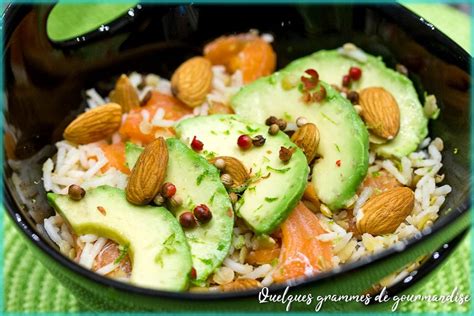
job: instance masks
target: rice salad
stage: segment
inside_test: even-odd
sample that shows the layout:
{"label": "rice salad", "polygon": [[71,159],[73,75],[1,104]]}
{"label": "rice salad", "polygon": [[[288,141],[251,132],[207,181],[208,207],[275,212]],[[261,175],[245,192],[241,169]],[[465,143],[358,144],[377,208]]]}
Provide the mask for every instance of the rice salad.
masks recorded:
{"label": "rice salad", "polygon": [[[368,141],[365,153],[365,167],[351,195],[341,207],[334,207],[336,200],[322,200],[315,178],[322,172],[314,167],[322,158],[331,155],[316,153],[310,160],[305,143],[295,141],[293,147],[277,146],[282,163],[292,163],[299,151],[309,160],[302,169],[303,185],[293,202],[287,204],[296,210],[283,210],[277,224],[270,229],[249,222],[242,211],[243,197],[248,205],[251,188],[258,187],[266,175],[257,175],[256,166],[246,166],[249,173],[244,188],[228,184],[219,159],[212,151],[206,152],[207,144],[205,136],[191,138],[180,132],[182,142],[209,161],[211,167],[218,171],[234,213],[226,254],[218,261],[201,282],[192,282],[196,275],[194,257],[189,275],[191,285],[182,288],[192,291],[236,291],[306,277],[350,263],[392,247],[403,247],[403,242],[433,225],[452,187],[443,183],[442,165],[443,140],[438,137],[429,138],[426,134],[405,156],[387,155],[381,148],[403,133],[404,108],[399,104],[401,122],[396,134],[384,138],[370,122],[371,116],[364,116],[371,108],[362,102],[363,93],[357,82],[369,75],[364,67],[369,55],[350,43],[333,52],[348,62],[363,66],[352,67],[339,83],[325,77],[323,65],[281,78],[284,94],[286,90],[301,94],[303,107],[318,107],[318,102],[337,101],[350,108],[367,131]],[[222,115],[242,115],[238,107],[234,106],[235,96],[274,72],[276,56],[271,47],[272,35],[254,32],[219,38],[205,46],[203,59],[210,61],[210,86],[197,104],[190,101],[181,87],[177,90],[178,74],[171,81],[156,74],[140,74],[135,72],[120,76],[112,94],[102,96],[93,88],[86,90],[87,104],[86,113],[107,104],[134,101],[131,112],[123,110],[118,128],[102,139],[80,144],[66,139],[55,143],[57,153],[44,162],[42,179],[45,190],[53,194],[83,201],[89,199],[89,191],[102,186],[117,188],[128,198],[129,182],[142,158],[131,168],[125,152],[126,141],[145,148],[141,155],[145,155],[148,145],[158,138],[166,139],[176,137],[175,127],[185,126],[189,120]],[[40,227],[58,247],[60,252],[84,267],[102,275],[141,286],[146,286],[133,279],[134,261],[129,244],[96,234],[76,232],[63,210],[44,220]],[[409,190],[413,196],[411,208],[396,222],[394,230],[377,233],[368,221],[367,205],[397,189]],[[262,137],[239,138],[235,150],[250,151],[259,146],[269,146],[273,127],[287,139],[298,140],[294,135],[313,120],[303,114],[271,119],[274,113],[269,113],[266,127],[270,132]],[[204,204],[202,211],[212,212],[212,218],[202,219],[197,214],[186,221],[176,214],[176,221],[182,226],[189,243],[187,231],[212,223],[218,216]],[[160,189],[157,196],[150,197],[145,204],[162,206],[187,204]],[[436,118],[439,113],[434,96],[429,96],[421,111],[425,119]],[[418,267],[416,263],[386,278],[379,284],[386,286],[396,283]],[[312,233],[311,244],[306,243],[304,250],[293,251],[292,247],[298,247],[298,235]],[[240,51],[230,56],[223,56],[225,47],[234,41],[239,43]],[[133,96],[120,97],[118,89],[122,83]],[[315,123],[319,131],[319,146],[323,145],[324,127]],[[342,158],[333,164],[336,171],[345,166]],[[249,66],[251,58],[257,58],[259,65]],[[296,232],[293,242],[287,240],[291,231]],[[192,90],[195,84],[185,81],[184,86]],[[159,105],[152,111],[148,110],[153,103]],[[271,204],[273,198],[266,196],[264,200]],[[319,79],[328,81],[331,85],[322,84]],[[126,129],[127,124],[135,125],[130,130]],[[255,113],[255,120],[264,126]],[[309,189],[314,182],[317,190]],[[179,192],[181,188],[177,185],[173,190]],[[307,227],[300,223],[311,222]],[[192,255],[194,245],[190,242]],[[308,166],[315,169],[308,172]],[[275,177],[276,171],[269,178]]]}

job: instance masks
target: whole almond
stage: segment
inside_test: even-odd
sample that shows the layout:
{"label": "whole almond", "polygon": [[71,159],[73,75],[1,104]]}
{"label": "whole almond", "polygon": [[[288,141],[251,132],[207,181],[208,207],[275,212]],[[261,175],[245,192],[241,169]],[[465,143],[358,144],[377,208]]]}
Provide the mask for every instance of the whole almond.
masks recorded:
{"label": "whole almond", "polygon": [[138,94],[135,88],[131,83],[128,77],[123,73],[116,82],[115,89],[110,92],[109,97],[111,101],[121,105],[123,113],[128,113],[132,109],[140,107],[140,102]]}
{"label": "whole almond", "polygon": [[411,212],[414,206],[414,194],[412,190],[406,187],[397,187],[384,192],[369,199],[358,212],[362,212],[362,216],[356,223],[358,231],[362,234],[367,233],[374,235],[392,234]]}
{"label": "whole almond", "polygon": [[213,158],[209,161],[214,164],[216,160],[220,159],[224,161],[224,166],[221,170],[222,174],[229,174],[233,181],[232,187],[235,188],[245,184],[249,178],[249,173],[241,161],[233,157],[225,156],[221,156]]}
{"label": "whole almond", "polygon": [[311,123],[307,123],[302,126],[298,128],[291,138],[292,142],[302,149],[307,159],[309,164],[316,156],[320,138],[319,131],[315,124]]}
{"label": "whole almond", "polygon": [[149,203],[158,194],[165,179],[169,156],[166,142],[163,137],[159,137],[146,146],[144,150],[139,157],[131,173],[126,189],[126,198],[130,203],[138,205],[144,205]]}
{"label": "whole almond", "polygon": [[219,286],[220,290],[225,292],[236,291],[243,291],[251,289],[254,289],[262,286],[260,282],[256,280],[247,278],[240,278],[230,283],[221,285]]}
{"label": "whole almond", "polygon": [[106,138],[110,136],[120,127],[122,115],[122,110],[119,104],[113,103],[109,103],[97,107],[86,112],[80,115],[68,125],[63,134],[64,139],[77,144],[85,144],[98,141]]}
{"label": "whole almond", "polygon": [[390,140],[396,136],[399,130],[400,124],[400,111],[397,102],[391,93],[381,87],[371,87],[362,90],[359,94],[359,99],[362,110],[361,115],[370,130],[377,136]]}
{"label": "whole almond", "polygon": [[191,107],[196,107],[202,104],[206,99],[207,94],[211,89],[213,75],[211,67],[212,66],[210,61],[202,57],[194,57],[181,64],[174,73],[171,79],[171,85],[173,93],[176,97],[186,104]]}

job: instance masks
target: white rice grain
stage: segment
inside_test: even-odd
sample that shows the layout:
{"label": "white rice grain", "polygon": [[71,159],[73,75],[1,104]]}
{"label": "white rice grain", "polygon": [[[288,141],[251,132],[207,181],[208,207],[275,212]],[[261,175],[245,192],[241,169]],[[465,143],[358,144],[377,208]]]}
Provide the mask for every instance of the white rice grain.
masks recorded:
{"label": "white rice grain", "polygon": [[46,219],[45,219],[43,223],[45,230],[50,238],[54,242],[59,246],[61,245],[62,239],[58,232],[59,232],[59,228],[53,224],[54,218],[55,217],[51,217]]}
{"label": "white rice grain", "polygon": [[142,77],[139,73],[135,72],[132,72],[128,77],[131,84],[136,88],[142,81]]}
{"label": "white rice grain", "polygon": [[274,269],[272,269],[272,270],[268,272],[266,276],[265,276],[261,282],[261,285],[265,287],[266,287],[270,286],[273,282],[273,275]]}
{"label": "white rice grain", "polygon": [[353,215],[357,218],[358,217],[358,213],[361,208],[370,197],[372,196],[373,192],[373,188],[371,187],[365,187],[362,191],[359,197],[355,203],[353,211]]}
{"label": "white rice grain", "polygon": [[54,167],[54,166],[53,162],[51,158],[48,158],[43,165],[42,169],[43,175],[43,185],[45,189],[45,191],[51,191],[53,182],[52,181],[52,171]]}
{"label": "white rice grain", "polygon": [[157,125],[159,121],[163,120],[166,112],[165,111],[163,108],[159,108],[156,112],[152,119],[151,124],[153,125]]}
{"label": "white rice grain", "polygon": [[345,247],[346,247],[349,242],[353,236],[353,234],[352,233],[348,233],[344,235],[343,235],[340,240],[336,243],[334,244],[333,249],[334,253],[338,253]]}
{"label": "white rice grain", "polygon": [[261,36],[262,40],[263,40],[268,43],[272,43],[274,40],[274,38],[272,34],[267,33],[263,33]]}
{"label": "white rice grain", "polygon": [[419,148],[420,149],[425,149],[430,144],[431,140],[431,139],[432,138],[428,137],[426,138],[420,143]]}
{"label": "white rice grain", "polygon": [[384,160],[382,163],[382,167],[390,173],[401,183],[405,185],[408,185],[408,179],[406,179],[400,171],[395,167],[394,163],[390,160]]}
{"label": "white rice grain", "polygon": [[[79,263],[85,267],[89,269],[91,269],[94,261],[96,257],[102,249],[107,241],[107,239],[102,237],[99,237],[96,242],[91,246],[89,246],[93,244],[87,242],[86,246],[81,254],[80,260]],[[87,250],[86,252],[86,248],[88,248]]]}
{"label": "white rice grain", "polygon": [[149,74],[145,76],[145,84],[148,86],[154,87],[158,86],[158,85],[160,81],[160,77],[158,75],[154,74]]}
{"label": "white rice grain", "polygon": [[101,275],[105,275],[115,270],[119,265],[120,264],[112,262],[102,267],[95,271],[97,273]]}
{"label": "white rice grain", "polygon": [[89,104],[89,108],[91,108],[91,109],[104,104],[106,103],[105,101],[94,88],[86,90],[86,94],[88,97],[90,102]]}
{"label": "white rice grain", "polygon": [[229,258],[226,258],[223,263],[223,265],[227,267],[240,274],[245,275],[252,272],[253,271],[253,267],[251,265],[245,264],[241,264]]}
{"label": "white rice grain", "polygon": [[95,242],[98,238],[99,237],[93,234],[85,234],[87,235],[82,235],[78,237],[79,240],[84,243],[91,243]]}
{"label": "white rice grain", "polygon": [[444,196],[448,194],[452,191],[452,187],[449,185],[444,185],[440,187],[439,187],[434,190],[433,195],[438,196]]}
{"label": "white rice grain", "polygon": [[61,226],[61,231],[60,235],[64,241],[65,240],[70,246],[73,246],[74,242],[73,238],[66,224],[64,222]]}
{"label": "white rice grain", "polygon": [[264,278],[267,274],[269,272],[272,270],[272,266],[269,264],[263,264],[255,269],[251,272],[243,275],[243,278],[254,279]]}

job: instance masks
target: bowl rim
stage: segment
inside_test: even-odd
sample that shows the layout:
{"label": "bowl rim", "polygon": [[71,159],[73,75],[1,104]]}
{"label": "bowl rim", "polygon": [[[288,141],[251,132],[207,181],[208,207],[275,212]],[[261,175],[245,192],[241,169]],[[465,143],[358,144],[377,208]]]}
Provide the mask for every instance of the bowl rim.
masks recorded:
{"label": "bowl rim", "polygon": [[[190,292],[175,292],[144,288],[114,280],[98,274],[81,266],[63,255],[41,236],[35,230],[19,209],[6,182],[7,178],[3,171],[3,188],[4,206],[15,225],[27,239],[44,253],[67,269],[82,277],[94,282],[123,292],[150,297],[158,297],[170,299],[181,299],[201,301],[209,301],[224,299],[237,299],[255,297],[260,292],[260,288],[237,292],[202,293]],[[427,30],[439,41],[443,42],[455,51],[460,63],[465,64],[467,69],[470,56],[464,49],[431,24],[413,12],[399,4],[381,5],[371,5],[345,4],[356,6],[369,6],[391,16],[395,15],[405,22],[409,22]],[[362,268],[370,263],[375,264],[392,256],[399,252],[395,247],[391,247],[381,252],[364,258],[356,262],[346,264],[338,268],[309,277],[269,286],[270,291],[282,291],[288,286],[294,289],[316,283],[317,281],[347,274],[357,269]],[[471,200],[467,198],[448,214],[437,220],[431,228],[403,242],[403,251],[406,251],[438,233],[444,228],[451,224],[464,214],[470,210]],[[5,28],[4,44],[10,37],[13,29],[16,25],[12,25],[13,21],[20,18],[33,5],[22,5],[11,3],[6,6],[3,16]],[[400,27],[403,22],[396,22]]]}

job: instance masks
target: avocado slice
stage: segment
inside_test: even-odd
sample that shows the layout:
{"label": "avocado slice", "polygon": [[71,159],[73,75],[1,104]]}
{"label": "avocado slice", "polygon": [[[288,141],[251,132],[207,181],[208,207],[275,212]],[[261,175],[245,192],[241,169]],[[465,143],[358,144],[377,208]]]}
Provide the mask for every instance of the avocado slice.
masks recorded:
{"label": "avocado slice", "polygon": [[[195,135],[204,145],[204,150],[200,153],[208,159],[217,156],[228,156],[238,158],[248,170],[252,170],[250,183],[240,199],[235,206],[235,210],[256,233],[270,233],[284,220],[302,196],[306,185],[309,170],[304,153],[292,143],[286,133],[280,132],[273,136],[268,134],[268,126],[247,122],[235,115],[212,115],[190,118],[179,122],[175,128],[179,137],[185,142],[189,144]],[[252,137],[261,135],[267,140],[262,147],[254,147],[248,150],[241,150],[237,145],[237,138],[243,134],[247,134]],[[285,164],[279,158],[280,146],[297,148],[289,162]]]}
{"label": "avocado slice", "polygon": [[138,206],[130,204],[126,199],[124,191],[110,186],[101,186],[87,191],[86,196],[79,201],[75,201],[64,195],[48,193],[48,201],[56,210],[70,225],[76,234],[96,234],[113,240],[123,245],[128,245],[129,252],[133,267],[130,282],[135,285],[155,289],[175,291],[181,291],[187,288],[191,266],[191,254],[184,234],[177,220],[164,207]]}
{"label": "avocado slice", "polygon": [[396,137],[392,140],[384,144],[374,145],[375,150],[377,154],[386,157],[394,157],[401,158],[416,150],[418,146],[428,133],[428,120],[424,115],[422,106],[412,82],[408,78],[393,70],[386,67],[380,57],[375,57],[367,54],[367,61],[362,63],[350,58],[343,56],[335,50],[324,51],[324,50],[294,61],[284,68],[285,72],[301,74],[308,68],[312,68],[317,70],[321,79],[331,84],[335,84],[340,85],[342,76],[346,74],[351,66],[355,66],[362,69],[362,76],[359,80],[352,83],[351,89],[357,91],[369,87],[382,87],[391,93],[397,101],[400,112],[400,128]]}
{"label": "avocado slice", "polygon": [[[232,207],[227,193],[220,179],[218,170],[205,159],[196,153],[179,140],[174,138],[166,139],[169,155],[169,160],[165,182],[172,182],[177,188],[176,196],[184,202],[177,208],[169,203],[167,207],[179,218],[182,212],[192,210],[196,205],[203,204],[207,205],[213,214],[210,222],[185,231],[186,238],[190,247],[193,265],[196,271],[196,279],[191,281],[198,285],[203,285],[210,274],[221,265],[230,248],[234,221]],[[126,160],[129,167],[133,167],[143,148],[132,143],[126,143]]]}
{"label": "avocado slice", "polygon": [[332,210],[343,208],[356,192],[357,188],[365,177],[368,167],[368,134],[367,129],[349,101],[343,97],[328,84],[321,82],[328,94],[324,102],[307,104],[302,101],[302,94],[297,84],[293,88],[283,87],[282,81],[291,76],[298,78],[305,73],[297,70],[292,72],[282,71],[257,80],[241,89],[231,100],[231,104],[237,114],[256,122],[264,122],[266,118],[272,115],[284,118],[289,121],[295,121],[297,117],[303,116],[318,127],[320,135],[320,140],[316,154],[321,157],[315,162],[312,173],[312,183],[319,198]]}

